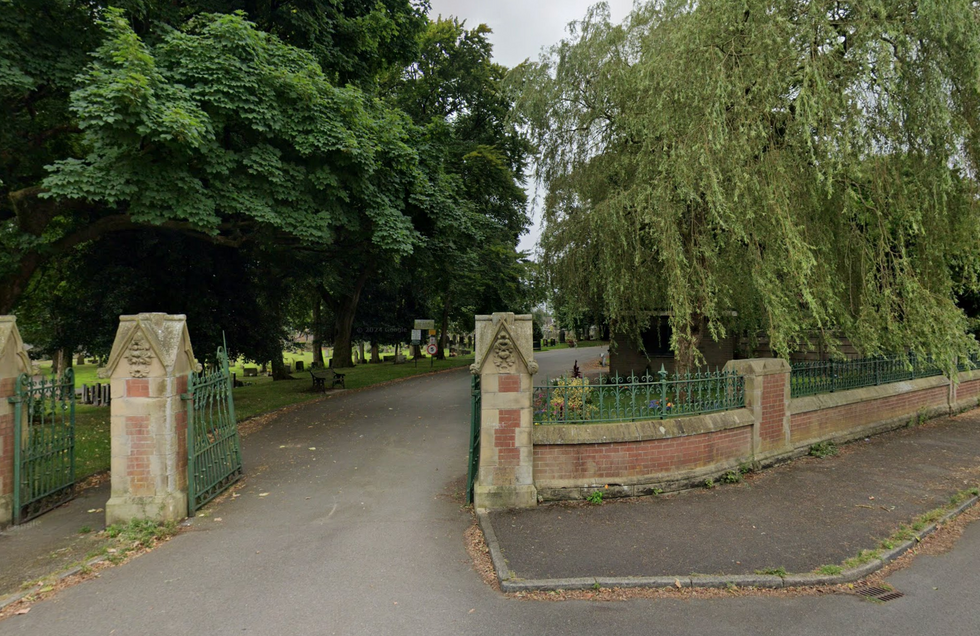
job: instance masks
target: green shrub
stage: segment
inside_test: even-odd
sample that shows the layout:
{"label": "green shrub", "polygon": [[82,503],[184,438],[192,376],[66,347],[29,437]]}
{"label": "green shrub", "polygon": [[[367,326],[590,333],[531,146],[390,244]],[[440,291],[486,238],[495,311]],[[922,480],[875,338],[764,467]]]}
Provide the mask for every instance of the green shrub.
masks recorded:
{"label": "green shrub", "polygon": [[836,456],[839,452],[839,450],[835,444],[831,441],[825,441],[812,445],[809,450],[809,455],[814,457],[821,458],[832,456]]}

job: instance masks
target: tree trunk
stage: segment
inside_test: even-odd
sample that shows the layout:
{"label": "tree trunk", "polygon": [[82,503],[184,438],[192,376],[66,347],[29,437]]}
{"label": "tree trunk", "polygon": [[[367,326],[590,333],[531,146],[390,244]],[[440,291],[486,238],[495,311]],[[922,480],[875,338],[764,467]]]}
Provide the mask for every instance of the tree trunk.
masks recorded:
{"label": "tree trunk", "polygon": [[358,357],[358,363],[360,364],[365,361],[365,343],[362,339],[358,345],[359,356]]}
{"label": "tree trunk", "polygon": [[353,289],[349,296],[342,298],[335,312],[335,333],[334,352],[331,364],[332,368],[349,368],[353,367],[352,358],[352,330],[360,295],[370,275],[370,267],[365,267],[358,277]]}
{"label": "tree trunk", "polygon": [[378,342],[372,341],[370,346],[371,356],[370,363],[380,363],[381,361]]}
{"label": "tree trunk", "polygon": [[447,294],[443,309],[442,316],[441,333],[438,342],[438,348],[436,358],[442,360],[446,358],[446,352],[449,316],[451,305],[451,297]]}
{"label": "tree trunk", "polygon": [[316,368],[321,368],[325,367],[323,352],[323,340],[321,314],[322,299],[318,293],[314,291],[313,303],[312,336],[312,343],[313,355],[312,366]]}
{"label": "tree trunk", "polygon": [[681,332],[677,334],[677,342],[678,348],[675,357],[675,372],[680,375],[693,371],[701,357],[698,347],[699,347],[702,335],[702,326],[703,319],[699,316],[695,316],[689,325],[689,334]]}
{"label": "tree trunk", "polygon": [[274,355],[271,361],[272,375],[273,381],[288,380],[292,380],[294,379],[286,369],[283,360],[283,356],[281,343],[277,343],[276,347],[277,351],[276,355]]}
{"label": "tree trunk", "polygon": [[58,349],[53,352],[51,357],[52,361],[52,375],[57,376],[62,372],[63,358],[64,350]]}

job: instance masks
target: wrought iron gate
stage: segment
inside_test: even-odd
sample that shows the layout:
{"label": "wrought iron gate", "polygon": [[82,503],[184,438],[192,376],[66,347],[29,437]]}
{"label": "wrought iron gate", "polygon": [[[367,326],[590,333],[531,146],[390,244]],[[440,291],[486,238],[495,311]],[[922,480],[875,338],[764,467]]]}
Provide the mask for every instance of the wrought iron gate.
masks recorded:
{"label": "wrought iron gate", "polygon": [[481,380],[479,375],[473,375],[471,386],[471,430],[469,448],[468,475],[467,481],[466,500],[467,504],[472,503],[474,486],[479,466],[482,406]]}
{"label": "wrought iron gate", "polygon": [[188,453],[188,508],[191,515],[235,482],[243,475],[238,428],[234,412],[231,377],[227,355],[224,347],[219,347],[217,353],[217,366],[209,372],[191,373],[188,379],[188,391],[181,397],[189,402],[188,409],[187,447]]}
{"label": "wrought iron gate", "polygon": [[13,524],[23,523],[74,498],[75,469],[74,462],[75,440],[75,405],[74,372],[68,368],[60,377],[36,380],[24,373],[17,378],[14,396],[7,399],[14,404],[14,427]]}

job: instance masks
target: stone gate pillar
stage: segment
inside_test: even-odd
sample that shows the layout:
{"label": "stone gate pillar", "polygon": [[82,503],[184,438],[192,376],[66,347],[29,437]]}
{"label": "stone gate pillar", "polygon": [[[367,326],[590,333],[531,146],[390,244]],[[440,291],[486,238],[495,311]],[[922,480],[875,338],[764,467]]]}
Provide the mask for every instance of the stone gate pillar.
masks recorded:
{"label": "stone gate pillar", "polygon": [[745,407],[753,413],[755,422],[753,428],[753,456],[756,461],[761,461],[771,456],[781,455],[791,450],[790,427],[790,380],[791,368],[787,360],[771,358],[759,359],[731,360],[724,366],[725,371],[734,370],[745,377]]}
{"label": "stone gate pillar", "polygon": [[122,316],[108,363],[99,376],[111,378],[111,496],[106,505],[106,524],[124,523],[134,518],[146,518],[158,521],[179,520],[187,516],[187,404],[180,396],[187,391],[188,373],[198,368],[192,349],[184,315],[170,315],[162,313],[142,313],[138,315]]}
{"label": "stone gate pillar", "polygon": [[470,371],[481,376],[481,433],[479,470],[474,489],[474,504],[477,509],[531,507],[537,504],[537,494],[533,480],[532,403],[532,376],[539,368],[532,355],[532,316],[509,313],[495,313],[491,316],[476,316],[476,361]]}
{"label": "stone gate pillar", "polygon": [[16,380],[21,373],[32,373],[32,365],[23,344],[16,325],[16,316],[0,316],[0,528],[12,523],[13,514],[14,436],[14,405],[9,402],[8,398],[14,395]]}

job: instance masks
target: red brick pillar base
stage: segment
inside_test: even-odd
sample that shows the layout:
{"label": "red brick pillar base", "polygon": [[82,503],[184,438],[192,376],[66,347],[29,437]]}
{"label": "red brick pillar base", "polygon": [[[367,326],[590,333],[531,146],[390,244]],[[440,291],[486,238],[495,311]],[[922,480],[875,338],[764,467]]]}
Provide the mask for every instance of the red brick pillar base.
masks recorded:
{"label": "red brick pillar base", "polygon": [[17,377],[22,373],[31,373],[32,368],[16,325],[16,316],[0,316],[0,528],[9,525],[13,518],[14,431],[14,405],[9,402],[8,398],[14,396]]}
{"label": "red brick pillar base", "polygon": [[725,365],[725,370],[734,370],[745,377],[745,406],[753,413],[755,421],[753,429],[753,453],[755,461],[762,461],[772,456],[781,455],[791,450],[790,441],[790,376],[791,368],[787,361],[780,359],[751,359],[731,361]]}

